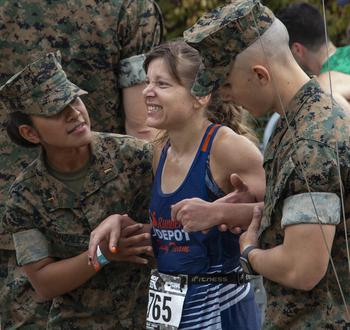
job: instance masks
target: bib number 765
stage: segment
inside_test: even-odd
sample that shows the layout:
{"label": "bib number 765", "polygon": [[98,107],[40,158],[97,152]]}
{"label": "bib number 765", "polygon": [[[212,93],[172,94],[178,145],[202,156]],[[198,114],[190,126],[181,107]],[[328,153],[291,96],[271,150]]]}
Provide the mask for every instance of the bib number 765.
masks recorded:
{"label": "bib number 765", "polygon": [[152,270],[149,288],[148,303],[146,327],[148,329],[174,330],[178,329],[181,319],[184,302],[188,287],[187,282],[187,278],[183,276],[176,276],[160,273],[156,270]]}
{"label": "bib number 765", "polygon": [[172,316],[172,313],[170,305],[172,300],[172,297],[166,295],[160,292],[149,292],[149,300],[147,314],[147,318],[149,319],[153,319],[155,322],[159,322],[160,318],[166,323],[170,321]]}

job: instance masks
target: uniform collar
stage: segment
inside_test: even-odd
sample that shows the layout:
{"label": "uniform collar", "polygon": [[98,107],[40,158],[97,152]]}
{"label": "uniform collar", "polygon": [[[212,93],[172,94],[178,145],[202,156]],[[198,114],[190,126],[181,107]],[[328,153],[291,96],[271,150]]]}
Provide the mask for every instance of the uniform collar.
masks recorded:
{"label": "uniform collar", "polygon": [[102,137],[99,133],[93,132],[91,147],[92,154],[90,167],[85,181],[81,193],[79,194],[71,190],[65,185],[49,174],[45,162],[44,153],[42,150],[37,160],[36,173],[37,179],[42,183],[40,186],[41,190],[41,194],[46,203],[52,211],[59,208],[79,208],[84,206],[84,200],[107,182],[115,178],[118,174],[118,172],[114,165],[115,163],[115,159],[113,160],[108,148],[104,145]]}
{"label": "uniform collar", "polygon": [[289,132],[295,135],[296,123],[295,119],[305,104],[315,99],[319,99],[322,91],[320,86],[314,77],[301,87],[291,100],[285,109],[285,115],[286,116],[282,115],[277,123],[276,127],[270,139],[264,154],[264,162],[268,162],[269,160],[273,159],[276,153],[282,139],[288,130],[288,126],[293,131]]}

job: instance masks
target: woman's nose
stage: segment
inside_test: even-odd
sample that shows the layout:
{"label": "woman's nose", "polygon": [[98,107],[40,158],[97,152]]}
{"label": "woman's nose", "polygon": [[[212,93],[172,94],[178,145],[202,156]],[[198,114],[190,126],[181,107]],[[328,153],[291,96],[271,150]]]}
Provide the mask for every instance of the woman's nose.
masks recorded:
{"label": "woman's nose", "polygon": [[148,83],[143,90],[143,96],[154,96],[155,93],[154,92],[153,85],[150,83]]}

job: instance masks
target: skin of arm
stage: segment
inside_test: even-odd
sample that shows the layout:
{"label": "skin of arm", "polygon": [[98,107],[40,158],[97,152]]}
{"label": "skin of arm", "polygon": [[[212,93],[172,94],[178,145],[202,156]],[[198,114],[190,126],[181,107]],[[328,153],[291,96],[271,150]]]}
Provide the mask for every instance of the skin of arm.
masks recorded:
{"label": "skin of arm", "polygon": [[57,261],[52,258],[47,258],[22,266],[22,269],[29,279],[35,290],[39,296],[45,299],[52,299],[55,297],[71,291],[77,288],[83,284],[96,274],[96,272],[94,268],[88,265],[88,258],[87,251],[81,254],[72,258]]}
{"label": "skin of arm", "polygon": [[[261,206],[265,190],[265,180],[264,171],[262,165],[262,156],[256,147],[247,139],[233,132],[227,128],[223,127],[214,141],[210,161],[210,166],[215,182],[227,193],[235,189],[234,184],[231,179],[232,173],[242,181],[245,187],[248,187],[249,194],[246,193],[247,203],[242,203],[236,204],[215,202],[211,203],[196,198],[184,200],[172,206],[172,218],[181,222],[185,231],[195,231],[206,230],[216,225],[225,224],[230,228],[238,227],[247,228],[251,220],[253,210],[255,206]],[[256,202],[251,204],[253,195]]]}
{"label": "skin of arm", "polygon": [[[327,247],[331,250],[335,233],[335,225],[305,224],[298,224],[285,227],[284,235],[285,233],[283,244],[267,250],[257,249],[252,250],[248,255],[249,261],[254,270],[266,278],[285,286],[301,290],[310,290],[314,288],[324,276],[327,270],[329,259],[329,255]],[[259,228],[261,219],[261,210],[255,207],[253,218],[251,224],[246,232],[241,235],[240,240],[240,245],[241,253],[247,245],[253,245],[258,246],[258,239],[257,232]]]}
{"label": "skin of arm", "polygon": [[[23,270],[28,277],[38,295],[45,299],[50,299],[69,292],[81,286],[99,271],[101,267],[94,255],[94,259],[88,257],[90,252],[86,251],[77,256],[58,261],[50,257],[22,266]],[[152,255],[152,248],[150,245],[150,234],[142,231],[143,224],[133,224],[122,229],[121,233],[119,233],[118,251],[109,252],[107,242],[102,239],[96,244],[95,252],[99,242],[103,254],[109,261],[120,262],[132,262],[142,264],[148,263],[148,259],[138,256],[142,254]],[[113,215],[105,219],[114,220]]]}
{"label": "skin of arm", "polygon": [[186,199],[179,202],[172,206],[172,218],[181,222],[185,231],[190,232],[207,230],[214,226],[224,224],[229,228],[239,227],[245,229],[249,226],[253,213],[254,206],[263,206],[263,202],[251,203],[239,203],[237,204],[208,202],[195,197],[191,199]]}

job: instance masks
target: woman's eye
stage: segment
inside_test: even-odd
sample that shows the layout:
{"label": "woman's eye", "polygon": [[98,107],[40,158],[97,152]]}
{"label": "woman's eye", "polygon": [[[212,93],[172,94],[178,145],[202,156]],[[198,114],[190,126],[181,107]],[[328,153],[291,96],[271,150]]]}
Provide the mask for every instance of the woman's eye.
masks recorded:
{"label": "woman's eye", "polygon": [[166,87],[170,85],[169,84],[165,82],[161,81],[158,81],[157,85],[162,88],[162,87]]}

